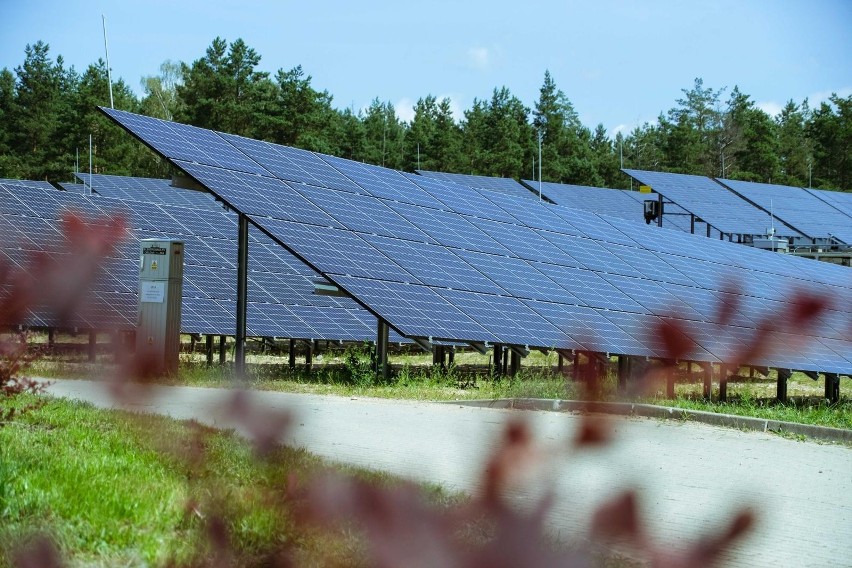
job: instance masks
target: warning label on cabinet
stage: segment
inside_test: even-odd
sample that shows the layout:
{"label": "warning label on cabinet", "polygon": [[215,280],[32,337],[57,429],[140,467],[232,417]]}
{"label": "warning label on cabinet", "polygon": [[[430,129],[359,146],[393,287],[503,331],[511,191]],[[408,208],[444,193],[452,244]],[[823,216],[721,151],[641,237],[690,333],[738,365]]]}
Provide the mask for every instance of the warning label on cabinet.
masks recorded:
{"label": "warning label on cabinet", "polygon": [[141,302],[146,303],[164,303],[166,282],[141,282]]}

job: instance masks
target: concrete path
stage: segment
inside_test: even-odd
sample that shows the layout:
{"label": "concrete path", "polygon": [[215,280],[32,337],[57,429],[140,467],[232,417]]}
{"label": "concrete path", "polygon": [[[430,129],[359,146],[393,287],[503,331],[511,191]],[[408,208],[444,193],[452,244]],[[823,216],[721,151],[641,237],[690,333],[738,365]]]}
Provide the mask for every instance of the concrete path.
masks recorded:
{"label": "concrete path", "polygon": [[[261,408],[291,410],[295,420],[284,441],[335,461],[390,472],[416,480],[439,483],[446,488],[470,492],[477,488],[482,460],[494,447],[506,419],[520,415],[529,421],[539,442],[554,451],[534,482],[514,496],[521,502],[533,500],[546,485],[556,489],[557,501],[548,520],[556,534],[584,535],[589,510],[600,500],[613,496],[618,488],[638,487],[650,530],[660,541],[678,549],[697,535],[711,530],[741,506],[752,505],[759,513],[757,528],[738,546],[729,566],[852,566],[852,448],[788,440],[767,433],[745,432],[699,424],[636,418],[618,420],[616,442],[605,449],[569,455],[555,449],[567,445],[579,423],[577,415],[468,407],[444,404],[262,392],[256,392],[251,400]],[[156,387],[149,401],[132,405],[133,410],[195,420],[221,427],[231,427],[220,408],[229,393],[224,390],[186,387]],[[56,381],[48,390],[53,395],[90,401],[100,407],[118,407],[99,383],[84,381]]]}

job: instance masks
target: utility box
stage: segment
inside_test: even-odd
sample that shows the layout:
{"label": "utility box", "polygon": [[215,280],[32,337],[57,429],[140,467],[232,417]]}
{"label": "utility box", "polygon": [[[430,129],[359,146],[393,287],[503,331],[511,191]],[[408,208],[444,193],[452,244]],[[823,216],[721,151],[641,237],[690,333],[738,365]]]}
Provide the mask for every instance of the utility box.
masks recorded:
{"label": "utility box", "polygon": [[180,339],[184,246],[182,241],[163,239],[142,239],[140,243],[140,255],[139,302],[136,341],[136,356],[142,366],[146,371],[154,373],[177,373]]}

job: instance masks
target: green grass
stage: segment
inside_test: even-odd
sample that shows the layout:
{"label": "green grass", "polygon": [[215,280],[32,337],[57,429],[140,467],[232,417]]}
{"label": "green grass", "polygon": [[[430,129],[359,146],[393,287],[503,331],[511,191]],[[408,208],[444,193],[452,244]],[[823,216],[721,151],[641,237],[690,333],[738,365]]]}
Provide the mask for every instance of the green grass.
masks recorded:
{"label": "green grass", "polygon": [[[575,399],[581,391],[572,380],[556,372],[557,358],[555,353],[532,352],[524,359],[521,373],[513,378],[495,378],[488,374],[489,357],[465,349],[456,354],[456,366],[447,371],[433,370],[429,355],[414,350],[398,349],[392,351],[393,379],[386,384],[376,381],[363,346],[353,346],[346,349],[325,350],[315,357],[312,371],[305,372],[301,353],[296,370],[289,369],[286,355],[263,355],[250,350],[248,354],[248,386],[255,389],[305,393],[437,401],[512,398],[548,398]],[[825,402],[823,381],[816,381],[796,372],[788,382],[789,402],[782,404],[775,401],[775,374],[773,370],[768,376],[733,380],[728,384],[729,402],[706,402],[701,399],[702,385],[697,374],[694,382],[678,380],[675,400],[664,399],[664,387],[641,401],[663,405],[841,428],[852,428],[852,379],[841,378],[841,401],[832,405]],[[204,362],[203,348],[199,344],[195,353],[182,353],[178,377],[163,378],[162,383],[215,387],[231,386],[235,380],[230,365],[208,368]],[[41,357],[32,365],[31,374],[49,377],[88,378],[104,372],[109,366],[109,355],[103,355],[97,363],[82,362],[79,353]],[[615,379],[610,375],[606,391],[611,398],[620,399],[614,388]],[[714,398],[718,399],[718,383]]]}
{"label": "green grass", "polygon": [[[56,541],[64,557],[76,565],[161,565],[169,561],[188,562],[203,554],[205,538],[202,517],[185,506],[192,500],[196,501],[201,515],[222,514],[228,521],[231,536],[246,565],[262,564],[262,553],[284,542],[293,543],[304,564],[359,565],[361,544],[352,532],[320,533],[295,527],[288,509],[271,505],[269,496],[282,495],[290,473],[305,478],[326,465],[318,458],[298,449],[279,448],[269,460],[257,460],[249,445],[235,435],[165,418],[99,410],[85,404],[53,399],[44,406],[0,426],[0,550],[7,553],[34,533],[47,533]],[[398,482],[388,475],[342,468],[380,485]],[[428,486],[427,495],[434,503],[449,503],[461,498]],[[190,459],[197,435],[201,433],[205,449],[203,462]],[[21,406],[35,399],[30,394],[2,402]],[[0,565],[9,565],[9,556],[0,553]]]}

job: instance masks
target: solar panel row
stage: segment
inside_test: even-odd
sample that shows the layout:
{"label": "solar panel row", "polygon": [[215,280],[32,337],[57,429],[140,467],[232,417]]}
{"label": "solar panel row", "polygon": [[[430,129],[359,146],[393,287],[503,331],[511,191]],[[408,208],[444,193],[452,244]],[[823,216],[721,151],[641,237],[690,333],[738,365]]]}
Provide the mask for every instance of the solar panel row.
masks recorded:
{"label": "solar panel row", "polygon": [[95,194],[105,197],[137,201],[148,201],[157,203],[190,207],[201,207],[212,209],[219,207],[212,196],[207,193],[176,188],[172,186],[170,180],[128,177],[111,175],[79,173],[75,175],[82,184],[59,184],[66,190],[83,192],[83,188],[90,184]]}
{"label": "solar panel row", "polygon": [[[687,211],[694,214],[723,233],[730,235],[765,235],[772,222],[768,213],[745,201],[717,182],[709,178],[702,176],[624,169],[625,173],[672,201]],[[804,236],[793,228],[780,222],[776,222],[776,234],[780,237],[789,237],[800,238]]]}
{"label": "solar panel row", "polygon": [[[709,361],[729,359],[773,317],[783,322],[788,298],[779,297],[778,290],[805,289],[832,299],[832,307],[815,327],[795,331],[808,340],[801,350],[778,349],[753,356],[752,365],[852,373],[848,332],[852,327],[848,270],[689,235],[644,227],[640,224],[462,186],[380,168],[103,108],[104,112],[234,208],[247,215],[255,225],[361,301],[402,334],[411,337],[549,347],[578,348],[629,355],[665,356],[665,348],[648,333],[665,315],[676,314],[698,337],[691,359]],[[719,304],[732,306],[733,320],[718,322]],[[787,331],[776,332],[780,345],[797,338]],[[736,291],[729,291],[732,279],[740,284]]]}
{"label": "solar panel row", "polygon": [[811,239],[829,239],[833,236],[846,244],[852,244],[852,216],[846,214],[804,189],[797,187],[749,182],[719,178],[718,181],[740,196],[796,229]]}
{"label": "solar panel row", "polygon": [[[19,268],[26,269],[33,251],[57,251],[62,243],[62,236],[57,226],[63,211],[72,209],[93,218],[119,212],[127,219],[130,230],[128,238],[107,262],[107,270],[95,284],[91,301],[69,325],[81,328],[104,327],[131,329],[135,328],[138,249],[138,240],[144,238],[176,238],[185,242],[185,272],[181,330],[186,333],[233,334],[235,327],[236,286],[236,220],[221,208],[192,208],[134,200],[116,199],[58,190],[7,185],[0,187],[0,233],[3,243],[0,254]],[[250,229],[249,292],[250,335],[317,339],[365,341],[375,334],[375,318],[351,299],[315,295],[313,282],[320,277],[254,227]],[[45,305],[32,313],[26,325],[38,327],[54,327],[61,324]],[[132,193],[126,186],[157,186],[162,180],[129,179],[125,184],[117,177],[114,189]],[[170,187],[166,195],[173,200],[180,191]],[[204,200],[214,203],[208,195]]]}
{"label": "solar panel row", "polygon": [[[657,198],[656,194],[631,191],[547,182],[541,182],[541,189],[544,197],[555,204],[572,207],[591,212],[644,223],[643,206],[645,200]],[[673,203],[666,203],[663,227],[691,232],[690,216],[684,209]],[[531,180],[521,180],[531,190],[538,191],[539,182]],[[704,234],[704,227],[698,227],[695,232]]]}
{"label": "solar panel row", "polygon": [[479,189],[486,189],[511,195],[518,197],[529,198],[538,198],[537,193],[532,193],[525,186],[513,179],[509,178],[451,173],[438,172],[423,170],[416,170],[417,173],[423,176],[448,182],[451,182]]}

